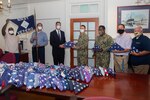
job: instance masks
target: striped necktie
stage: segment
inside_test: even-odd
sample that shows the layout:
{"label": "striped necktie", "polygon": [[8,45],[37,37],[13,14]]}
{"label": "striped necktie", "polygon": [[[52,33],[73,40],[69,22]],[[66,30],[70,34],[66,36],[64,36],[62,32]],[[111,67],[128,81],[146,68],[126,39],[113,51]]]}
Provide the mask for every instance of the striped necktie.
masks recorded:
{"label": "striped necktie", "polygon": [[59,30],[58,31],[58,36],[61,41],[61,34]]}

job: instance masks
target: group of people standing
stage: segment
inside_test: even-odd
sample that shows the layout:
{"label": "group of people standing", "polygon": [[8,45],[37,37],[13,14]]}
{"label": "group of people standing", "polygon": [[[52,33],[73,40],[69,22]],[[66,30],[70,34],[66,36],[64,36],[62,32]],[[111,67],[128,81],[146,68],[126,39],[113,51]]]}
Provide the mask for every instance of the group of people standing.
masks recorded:
{"label": "group of people standing", "polygon": [[[113,45],[111,44],[116,43],[121,46],[125,50],[113,50],[112,52],[114,55],[114,68],[116,72],[123,72],[127,73],[129,70],[129,65],[133,67],[132,68],[135,73],[146,74],[147,74],[149,70],[150,60],[149,62],[150,56],[150,39],[147,37],[143,35],[143,29],[141,26],[137,26],[134,31],[135,38],[134,36],[133,40],[129,34],[125,32],[125,25],[119,23],[117,33],[118,35],[115,40],[114,42],[113,38],[110,35],[106,34],[105,29],[106,31],[105,26],[101,25],[99,26],[98,30],[98,34],[96,37],[95,41],[95,45],[97,45],[101,48],[100,49],[98,52],[94,52],[93,57],[95,57],[96,61],[96,67],[98,67],[99,66],[108,68],[109,67],[110,59],[110,52],[108,49]],[[52,51],[53,59],[55,65],[64,64],[64,60],[65,52],[64,44],[66,41],[64,32],[60,30],[61,28],[61,24],[60,22],[56,22],[56,29],[50,33],[50,43],[52,47]],[[88,65],[88,42],[89,38],[87,34],[86,33],[86,27],[85,25],[81,25],[80,28],[80,34],[78,40],[78,41],[74,47],[71,48],[78,50],[77,51],[77,60],[78,66],[84,65]],[[41,45],[42,46],[48,45],[47,44],[48,39],[47,41],[46,35],[44,35],[42,40],[46,42]],[[139,50],[139,52],[132,51],[132,49],[133,47]],[[33,36],[31,39],[32,40]]]}
{"label": "group of people standing", "polygon": [[[134,72],[136,73],[143,74],[147,74],[149,69],[150,63],[150,40],[147,36],[143,35],[143,29],[141,26],[137,26],[134,30],[134,35],[136,36],[132,39],[129,34],[125,32],[125,25],[121,24],[119,24],[117,29],[118,29],[117,33],[118,35],[114,41],[112,37],[105,32],[105,27],[106,26],[100,25],[98,29],[98,34],[96,37],[95,41],[95,45],[97,45],[101,48],[98,52],[94,52],[92,57],[95,57],[96,61],[96,67],[100,66],[108,68],[109,67],[110,59],[110,53],[109,48],[113,45],[111,44],[116,43],[121,46],[125,50],[113,50],[112,52],[114,55],[114,68],[116,72],[123,72],[127,73],[129,68],[128,67],[130,64],[132,67]],[[64,64],[65,53],[65,49],[64,44],[66,41],[65,34],[61,29],[61,22],[56,22],[55,27],[57,28],[51,32],[50,33],[50,44],[52,47],[52,53],[54,64],[55,65]],[[42,31],[43,27],[42,23],[38,23],[36,27],[36,31],[32,33],[32,35],[30,39],[30,43],[32,43],[32,52],[33,62],[40,62],[44,64],[45,64],[45,46],[48,45],[48,39],[47,34]],[[77,50],[77,58],[78,66],[84,65],[88,65],[88,44],[89,38],[87,34],[86,33],[86,26],[81,24],[80,29],[80,34],[78,40],[78,42],[72,48]],[[6,26],[5,25],[2,31],[3,36],[6,38],[10,35],[11,36],[15,36],[14,31],[12,27],[8,28],[9,29],[4,32],[4,30]],[[13,42],[8,43],[9,45],[10,43],[9,48],[13,48],[14,45],[12,44]],[[131,51],[133,47],[137,49],[138,49],[139,52]],[[6,42],[10,42],[10,38],[9,39],[5,39]],[[14,52],[12,51],[6,50],[6,51],[10,52]],[[11,41],[16,40],[15,38],[11,40]],[[6,33],[10,33],[8,34],[6,36]],[[16,43],[13,44],[17,45]],[[18,43],[18,38],[17,41]]]}
{"label": "group of people standing", "polygon": [[[61,29],[61,22],[56,22],[56,29],[51,32],[50,33],[50,44],[52,47],[52,53],[54,64],[55,65],[64,64],[64,58],[65,54],[64,43],[66,42],[65,33],[59,29]],[[33,45],[32,48],[32,52],[33,62],[39,62],[45,64],[45,46],[48,45],[48,38],[46,33],[42,31],[43,27],[42,23],[38,23],[36,29],[36,31],[32,33],[32,35],[30,39],[30,41]]]}
{"label": "group of people standing", "polygon": [[[96,55],[96,66],[100,66],[107,67],[109,66],[110,54],[108,49],[110,48],[113,42],[116,43],[121,46],[125,50],[113,50],[112,52],[114,55],[114,68],[116,72],[125,72],[125,73],[129,72],[129,66],[130,66],[134,73],[143,74],[148,74],[149,69],[150,65],[150,40],[147,36],[143,35],[143,28],[140,26],[135,27],[134,32],[135,37],[132,39],[129,34],[125,32],[125,25],[123,24],[119,24],[117,29],[118,29],[117,33],[118,35],[115,40],[114,42],[112,38],[112,37],[106,34],[105,31],[105,27],[103,26],[99,26],[99,34],[96,38],[95,44],[100,46],[101,48],[101,50],[100,51],[95,53]],[[131,50],[134,48],[135,48],[139,51],[138,52],[134,51]]]}

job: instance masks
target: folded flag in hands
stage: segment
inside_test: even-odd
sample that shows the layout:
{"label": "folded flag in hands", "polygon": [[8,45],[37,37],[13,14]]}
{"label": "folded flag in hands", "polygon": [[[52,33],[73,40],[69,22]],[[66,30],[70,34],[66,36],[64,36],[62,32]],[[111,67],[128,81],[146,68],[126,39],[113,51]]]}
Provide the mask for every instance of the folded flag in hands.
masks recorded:
{"label": "folded flag in hands", "polygon": [[136,47],[132,47],[131,52],[135,52],[138,53],[139,51]]}
{"label": "folded flag in hands", "polygon": [[125,49],[123,48],[119,45],[120,44],[114,43],[109,49],[109,51],[117,50],[121,50],[120,51]]}
{"label": "folded flag in hands", "polygon": [[70,48],[74,46],[76,44],[74,42],[68,41],[70,42],[66,42],[64,45],[65,48]]}
{"label": "folded flag in hands", "polygon": [[93,52],[97,52],[100,51],[100,46],[98,45],[96,45],[92,48]]}

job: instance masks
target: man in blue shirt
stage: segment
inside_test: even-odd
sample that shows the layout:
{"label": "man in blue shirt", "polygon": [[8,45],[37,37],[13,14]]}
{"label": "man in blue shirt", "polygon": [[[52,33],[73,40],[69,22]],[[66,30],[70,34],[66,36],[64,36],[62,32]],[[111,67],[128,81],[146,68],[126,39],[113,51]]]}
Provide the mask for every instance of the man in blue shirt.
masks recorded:
{"label": "man in blue shirt", "polygon": [[131,60],[130,58],[131,62],[131,63],[133,66],[134,72],[140,74],[147,74],[149,69],[150,61],[150,39],[147,37],[143,35],[143,30],[141,26],[137,26],[134,31],[135,37],[136,38],[133,38],[132,44],[132,48],[136,49],[135,48],[137,49],[133,51],[133,49],[130,54],[131,54]]}
{"label": "man in blue shirt", "polygon": [[39,62],[45,64],[45,47],[48,43],[48,39],[46,33],[42,31],[43,27],[42,23],[38,23],[37,26],[36,32],[33,32],[31,37],[30,41],[33,45],[32,48],[32,52],[33,62],[38,62],[41,61]]}

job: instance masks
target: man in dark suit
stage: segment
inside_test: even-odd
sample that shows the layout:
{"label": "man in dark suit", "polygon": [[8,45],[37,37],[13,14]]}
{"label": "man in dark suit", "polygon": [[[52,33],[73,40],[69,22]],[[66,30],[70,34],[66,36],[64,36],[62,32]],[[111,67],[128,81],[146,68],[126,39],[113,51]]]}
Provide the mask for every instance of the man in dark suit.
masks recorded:
{"label": "man in dark suit", "polygon": [[52,53],[53,57],[54,65],[64,64],[64,59],[65,53],[64,44],[66,41],[65,37],[65,33],[64,32],[60,30],[61,26],[61,22],[56,22],[56,29],[50,33],[50,43],[52,47]]}

